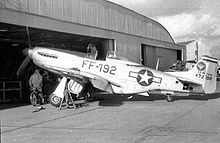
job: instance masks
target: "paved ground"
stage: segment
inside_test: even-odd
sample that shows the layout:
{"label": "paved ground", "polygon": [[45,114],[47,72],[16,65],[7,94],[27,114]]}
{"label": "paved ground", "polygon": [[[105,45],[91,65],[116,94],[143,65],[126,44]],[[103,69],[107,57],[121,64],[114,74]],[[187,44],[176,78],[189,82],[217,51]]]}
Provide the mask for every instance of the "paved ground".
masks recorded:
{"label": "paved ground", "polygon": [[174,102],[169,103],[164,100],[159,99],[152,101],[147,98],[133,98],[132,101],[125,100],[127,97],[120,97],[116,96],[112,99],[106,95],[104,95],[105,99],[99,102],[92,102],[89,106],[80,108],[76,110],[70,109],[57,110],[49,105],[45,105],[46,109],[39,112],[33,113],[34,108],[30,105],[0,110],[1,126],[1,139],[2,143],[11,143],[15,142],[22,143],[59,143],[63,142],[72,143],[143,143],[145,142],[150,143],[215,143],[220,143],[220,98],[216,95],[211,95],[207,98],[214,98],[207,100],[196,100],[192,98],[183,98]]}

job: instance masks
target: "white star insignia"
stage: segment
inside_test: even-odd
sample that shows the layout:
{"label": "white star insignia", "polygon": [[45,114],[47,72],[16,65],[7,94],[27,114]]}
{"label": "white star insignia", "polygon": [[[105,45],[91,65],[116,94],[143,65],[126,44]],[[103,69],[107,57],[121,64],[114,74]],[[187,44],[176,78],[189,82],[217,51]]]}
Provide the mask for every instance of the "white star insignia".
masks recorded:
{"label": "white star insignia", "polygon": [[142,75],[143,74],[139,74],[141,78],[142,79],[138,82],[140,83],[144,81],[148,84],[149,84],[149,79],[150,79],[154,78],[152,76],[148,76],[147,71]]}

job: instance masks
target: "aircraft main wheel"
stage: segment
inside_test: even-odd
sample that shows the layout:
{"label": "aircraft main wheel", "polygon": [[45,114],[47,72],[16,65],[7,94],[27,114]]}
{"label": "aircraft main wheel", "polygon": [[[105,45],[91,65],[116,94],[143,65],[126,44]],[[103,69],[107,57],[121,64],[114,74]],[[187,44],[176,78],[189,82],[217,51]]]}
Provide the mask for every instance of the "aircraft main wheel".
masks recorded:
{"label": "aircraft main wheel", "polygon": [[168,95],[167,96],[166,100],[169,102],[173,102],[174,100],[172,96]]}
{"label": "aircraft main wheel", "polygon": [[54,94],[52,94],[49,96],[49,100],[50,104],[56,107],[59,107],[61,103],[62,99],[58,96]]}

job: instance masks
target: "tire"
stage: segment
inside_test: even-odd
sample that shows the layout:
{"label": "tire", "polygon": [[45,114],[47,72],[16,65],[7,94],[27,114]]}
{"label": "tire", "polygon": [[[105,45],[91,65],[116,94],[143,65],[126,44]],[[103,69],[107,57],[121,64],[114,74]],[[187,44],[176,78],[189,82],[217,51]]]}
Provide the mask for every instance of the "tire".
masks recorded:
{"label": "tire", "polygon": [[174,100],[172,96],[168,95],[167,94],[167,99],[166,97],[167,102],[173,102]]}
{"label": "tire", "polygon": [[30,101],[33,106],[36,106],[37,104],[37,98],[35,94],[36,93],[31,93],[30,96]]}
{"label": "tire", "polygon": [[49,100],[50,104],[56,107],[59,107],[61,103],[62,99],[58,96],[54,94],[52,94],[49,96]]}

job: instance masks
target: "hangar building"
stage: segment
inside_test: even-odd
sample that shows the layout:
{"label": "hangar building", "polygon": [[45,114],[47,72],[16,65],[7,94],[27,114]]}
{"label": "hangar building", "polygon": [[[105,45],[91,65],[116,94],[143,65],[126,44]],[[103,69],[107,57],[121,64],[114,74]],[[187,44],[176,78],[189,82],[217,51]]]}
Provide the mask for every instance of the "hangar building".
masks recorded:
{"label": "hangar building", "polygon": [[0,36],[1,70],[0,75],[1,79],[7,77],[15,77],[16,71],[24,58],[21,53],[22,49],[27,48],[29,44],[32,46],[40,46],[70,49],[85,52],[88,44],[92,43],[98,48],[98,59],[104,59],[106,53],[110,50],[114,50],[122,52],[134,58],[138,62],[150,67],[154,68],[158,57],[160,60],[159,70],[167,70],[176,60],[184,60],[185,47],[175,43],[168,31],[159,23],[145,16],[139,14],[122,6],[116,4],[105,0],[21,0],[0,0]]}

